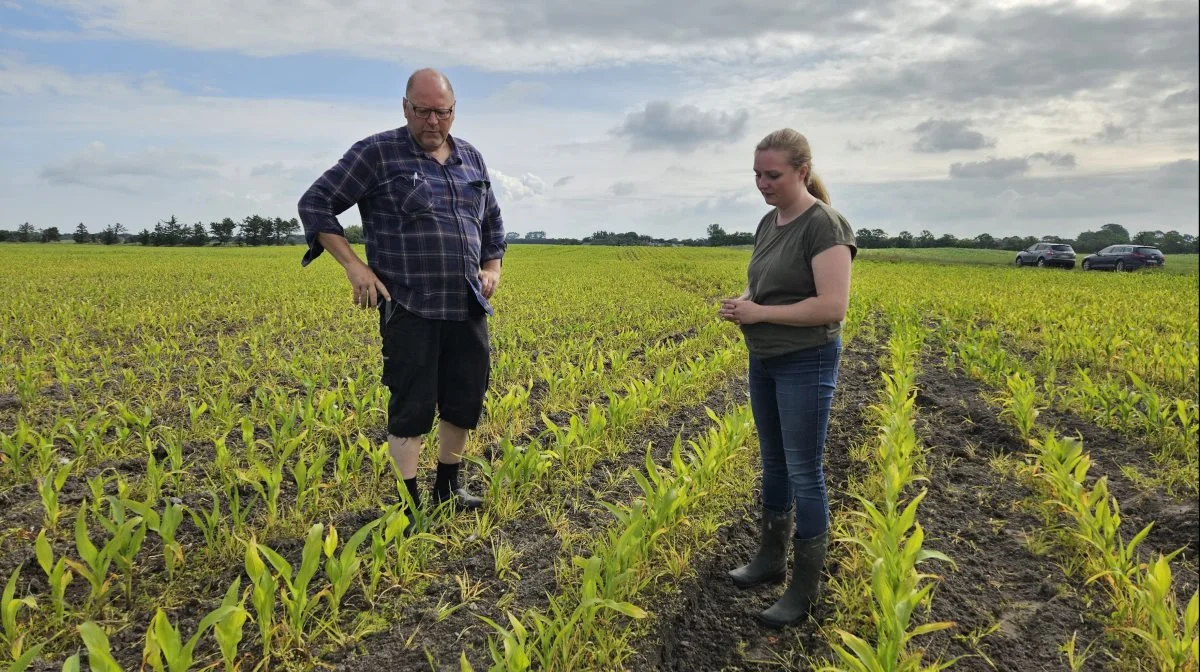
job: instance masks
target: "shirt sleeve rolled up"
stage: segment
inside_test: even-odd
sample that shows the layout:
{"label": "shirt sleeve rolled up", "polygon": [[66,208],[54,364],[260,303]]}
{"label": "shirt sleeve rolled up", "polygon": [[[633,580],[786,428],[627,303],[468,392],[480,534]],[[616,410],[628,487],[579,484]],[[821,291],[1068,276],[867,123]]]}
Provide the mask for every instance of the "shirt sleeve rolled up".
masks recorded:
{"label": "shirt sleeve rolled up", "polygon": [[344,236],[346,232],[336,217],[355,204],[377,182],[379,155],[378,146],[368,138],[356,142],[336,164],[327,170],[305,191],[298,203],[299,217],[303,226],[307,248],[301,263],[305,267],[325,250],[319,239],[319,234],[325,232]]}

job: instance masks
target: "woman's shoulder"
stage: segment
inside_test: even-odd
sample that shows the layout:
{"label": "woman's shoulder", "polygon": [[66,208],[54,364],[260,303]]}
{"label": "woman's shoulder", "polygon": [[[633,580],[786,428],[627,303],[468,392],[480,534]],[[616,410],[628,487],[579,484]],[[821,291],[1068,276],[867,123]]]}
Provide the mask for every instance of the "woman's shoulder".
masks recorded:
{"label": "woman's shoulder", "polygon": [[842,213],[828,203],[818,200],[816,202],[813,215],[818,221],[822,221],[834,224],[843,224],[848,225],[849,223]]}

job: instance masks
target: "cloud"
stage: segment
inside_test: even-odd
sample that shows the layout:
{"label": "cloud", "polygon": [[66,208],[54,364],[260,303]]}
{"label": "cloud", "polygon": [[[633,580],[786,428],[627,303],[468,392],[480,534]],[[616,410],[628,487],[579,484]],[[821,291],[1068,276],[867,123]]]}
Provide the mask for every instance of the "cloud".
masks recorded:
{"label": "cloud", "polygon": [[517,201],[533,198],[543,193],[545,189],[544,181],[539,177],[528,172],[519,177],[510,176],[494,169],[489,169],[489,176],[492,182],[500,187],[500,199],[505,200]]}
{"label": "cloud", "polygon": [[1162,165],[1158,168],[1155,183],[1160,186],[1171,189],[1195,189],[1200,178],[1200,164],[1194,159],[1185,159]]}
{"label": "cloud", "polygon": [[137,153],[122,155],[111,154],[102,142],[92,142],[83,150],[71,156],[45,165],[38,174],[41,178],[54,185],[83,185],[132,193],[140,188],[149,188],[152,181],[184,181],[218,177],[218,161],[215,157],[174,149],[152,147]]}
{"label": "cloud", "polygon": [[845,147],[847,151],[852,152],[871,151],[879,148],[886,144],[882,141],[877,139],[866,139],[858,142],[847,140]]}
{"label": "cloud", "polygon": [[574,177],[573,175],[568,175],[558,179],[553,183],[553,187],[558,188],[566,185],[573,181]]}
{"label": "cloud", "polygon": [[609,192],[614,195],[620,197],[631,195],[635,192],[637,188],[635,183],[628,181],[619,181],[609,186]]}
{"label": "cloud", "polygon": [[941,10],[940,17],[918,11],[872,47],[862,46],[861,58],[840,69],[842,74],[819,84],[801,82],[792,100],[811,100],[843,110],[859,110],[857,117],[877,116],[882,108],[893,114],[901,107],[999,109],[1057,101],[1119,102],[1159,98],[1162,91],[1195,85],[1200,57],[1197,36],[1198,7],[1190,0],[1166,0],[1154,3],[1131,2],[1114,7],[1106,3],[1069,4],[1065,2],[1007,3],[968,2]]}
{"label": "cloud", "polygon": [[1096,143],[1101,144],[1114,144],[1123,140],[1128,136],[1129,129],[1125,126],[1118,125],[1110,122],[1105,122],[1101,130],[1091,136],[1073,139],[1074,143],[1083,145]]}
{"label": "cloud", "polygon": [[1076,157],[1074,153],[1051,152],[1037,152],[1026,157],[1032,160],[1043,161],[1054,167],[1067,168],[1074,168],[1076,165]]}
{"label": "cloud", "polygon": [[985,137],[982,133],[969,129],[973,122],[968,119],[951,120],[945,119],[929,119],[916,126],[913,130],[919,137],[913,145],[913,151],[924,153],[941,153],[956,150],[972,150],[995,147],[995,139]]}
{"label": "cloud", "polygon": [[1022,175],[1029,170],[1029,159],[1021,157],[1014,158],[990,158],[983,161],[971,162],[958,162],[951,164],[949,171],[950,177],[960,179],[1002,179]]}
{"label": "cloud", "polygon": [[620,127],[613,132],[618,136],[629,138],[632,150],[671,149],[687,153],[709,144],[718,144],[736,141],[745,135],[750,114],[744,108],[732,113],[726,112],[704,111],[693,105],[674,105],[668,101],[654,101],[646,104],[643,109],[629,113]]}
{"label": "cloud", "polygon": [[190,8],[188,22],[178,21],[178,4],[172,0],[56,0],[70,12],[88,37],[120,37],[200,50],[232,51],[253,56],[282,56],[315,51],[311,35],[321,34],[320,50],[382,60],[511,71],[571,70],[593,66],[644,63],[676,63],[687,59],[785,61],[805,46],[801,42],[815,43],[830,31],[851,36],[888,21],[903,9],[866,0],[825,0],[800,6],[789,0],[767,0],[748,6],[733,6],[723,0],[668,1],[649,4],[636,0],[563,4],[558,0],[532,0],[520,3],[465,0],[456,4],[454,12],[429,12],[420,3],[368,0],[346,3],[335,0],[308,0],[300,13],[286,0],[212,0]]}
{"label": "cloud", "polygon": [[1173,93],[1164,98],[1161,105],[1163,108],[1172,109],[1181,107],[1194,106],[1200,102],[1200,95],[1196,86],[1191,88]]}
{"label": "cloud", "polygon": [[509,83],[489,97],[489,102],[496,104],[513,105],[532,98],[549,90],[549,85],[543,82],[517,80]]}

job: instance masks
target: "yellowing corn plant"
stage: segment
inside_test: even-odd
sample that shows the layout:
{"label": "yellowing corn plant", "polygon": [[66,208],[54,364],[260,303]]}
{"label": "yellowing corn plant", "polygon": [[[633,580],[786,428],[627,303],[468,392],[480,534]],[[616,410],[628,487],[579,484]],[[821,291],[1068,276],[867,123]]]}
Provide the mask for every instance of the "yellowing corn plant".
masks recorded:
{"label": "yellowing corn plant", "polygon": [[[0,662],[7,669],[194,670],[424,669],[559,670],[653,669],[655,649],[681,616],[674,597],[697,592],[732,552],[720,539],[743,526],[758,497],[757,434],[747,397],[746,348],[736,327],[717,318],[719,302],[744,290],[748,250],[511,246],[491,321],[492,371],[483,420],[469,438],[463,482],[489,501],[480,513],[422,510],[410,521],[386,441],[387,389],[381,385],[377,314],[353,308],[343,271],[331,261],[300,268],[300,248],[169,249],[25,244],[0,247],[0,576],[4,576]],[[1197,492],[1197,311],[1195,275],[1043,273],[998,267],[881,262],[859,255],[842,339],[857,352],[882,352],[881,373],[865,383],[876,406],[866,411],[868,477],[850,482],[832,466],[826,479],[854,508],[839,513],[838,573],[819,620],[797,625],[810,649],[796,654],[794,639],[767,637],[738,617],[733,597],[714,606],[716,622],[737,624],[723,648],[708,651],[697,667],[824,666],[850,670],[938,669],[957,660],[925,653],[923,643],[958,627],[925,615],[944,587],[930,571],[958,571],[920,522],[941,513],[924,500],[925,456],[945,447],[918,441],[920,373],[937,354],[945,368],[983,382],[996,413],[1029,446],[1028,474],[1074,530],[1055,552],[1082,567],[1110,601],[1112,636],[1164,669],[1195,668],[1196,599],[1177,601],[1178,586],[1195,576],[1187,554],[1139,555],[1146,543],[1121,536],[1117,501],[1044,421],[1055,414],[1116,432],[1153,456],[1154,470],[1142,479],[1167,495]],[[422,488],[436,459],[436,431],[422,455]],[[839,422],[863,409],[836,405]]]}

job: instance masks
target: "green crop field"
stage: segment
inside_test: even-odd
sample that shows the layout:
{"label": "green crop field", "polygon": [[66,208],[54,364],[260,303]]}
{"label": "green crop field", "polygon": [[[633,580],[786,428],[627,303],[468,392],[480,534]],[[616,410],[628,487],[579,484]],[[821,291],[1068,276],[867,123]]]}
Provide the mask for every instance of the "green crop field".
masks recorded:
{"label": "green crop field", "polygon": [[1166,272],[1092,273],[1011,268],[1009,252],[865,250],[854,266],[851,304],[826,456],[833,540],[822,599],[810,622],[779,632],[761,630],[751,614],[774,601],[779,588],[738,591],[724,574],[754,553],[757,531],[758,458],[740,332],[717,317],[717,302],[744,289],[747,250],[512,246],[490,324],[494,364],[485,420],[469,440],[466,485],[489,500],[484,510],[455,516],[434,510],[418,535],[404,537],[396,474],[386,448],[377,315],[352,307],[344,272],[327,257],[302,270],[299,248],[164,248],[29,245],[0,246],[0,579],[3,585],[0,666],[20,670],[579,670],[936,669],[1193,669],[1197,667],[1198,320],[1196,256],[1169,257]]}

